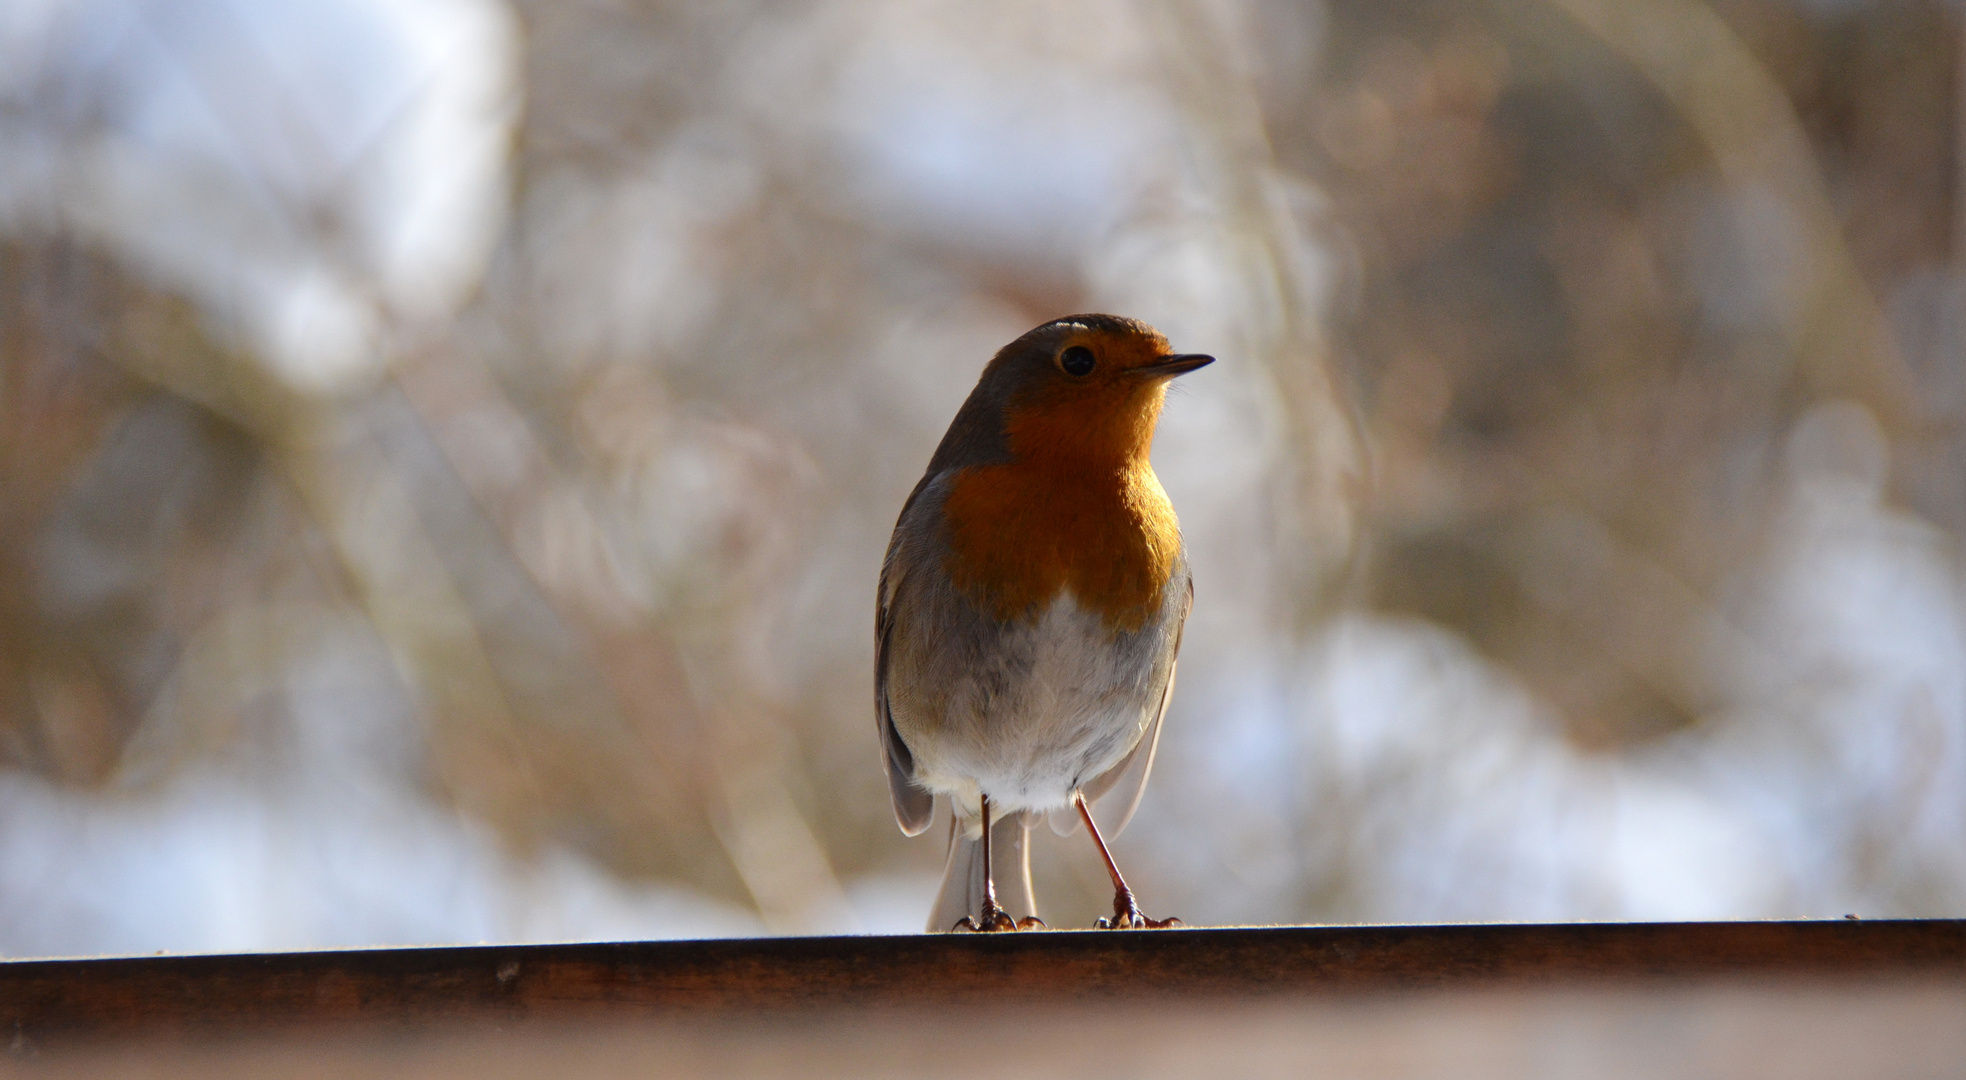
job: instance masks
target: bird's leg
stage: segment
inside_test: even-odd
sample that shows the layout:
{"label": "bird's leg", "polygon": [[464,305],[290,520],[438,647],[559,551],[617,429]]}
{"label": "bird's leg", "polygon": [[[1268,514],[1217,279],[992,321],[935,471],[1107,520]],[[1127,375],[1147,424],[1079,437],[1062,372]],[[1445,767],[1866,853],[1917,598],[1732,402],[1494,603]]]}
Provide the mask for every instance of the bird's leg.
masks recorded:
{"label": "bird's leg", "polygon": [[980,797],[983,824],[982,847],[984,890],[980,921],[973,920],[967,915],[952,929],[981,932],[1013,931],[1021,928],[997,902],[993,879],[991,838],[992,822],[987,794]]}
{"label": "bird's leg", "polygon": [[1114,916],[1111,920],[1102,918],[1096,923],[1099,929],[1168,928],[1181,925],[1179,918],[1149,919],[1141,912],[1133,894],[1125,882],[1092,818],[1088,805],[1082,794],[1074,792],[1073,800],[1106,865],[1115,889]]}

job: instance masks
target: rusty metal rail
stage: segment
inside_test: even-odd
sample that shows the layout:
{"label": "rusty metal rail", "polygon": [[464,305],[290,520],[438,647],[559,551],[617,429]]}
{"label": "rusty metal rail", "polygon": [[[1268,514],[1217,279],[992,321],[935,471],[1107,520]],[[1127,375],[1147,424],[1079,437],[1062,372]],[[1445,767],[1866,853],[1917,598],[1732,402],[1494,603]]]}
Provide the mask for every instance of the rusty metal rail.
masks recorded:
{"label": "rusty metal rail", "polygon": [[742,940],[361,950],[328,952],[0,962],[0,1025],[32,1043],[136,1035],[216,1035],[318,1025],[413,1029],[452,1022],[600,1022],[845,1007],[874,1009],[1128,999],[1219,1000],[1261,996],[1740,980],[1754,983],[1905,978],[1966,985],[1966,920],[1306,927]]}

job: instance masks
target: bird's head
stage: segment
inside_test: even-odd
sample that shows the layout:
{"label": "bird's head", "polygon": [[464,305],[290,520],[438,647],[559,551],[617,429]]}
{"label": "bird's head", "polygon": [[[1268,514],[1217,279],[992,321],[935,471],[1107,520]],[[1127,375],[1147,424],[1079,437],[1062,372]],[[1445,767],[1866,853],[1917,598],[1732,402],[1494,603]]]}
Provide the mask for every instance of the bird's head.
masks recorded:
{"label": "bird's head", "polygon": [[1092,314],[1067,317],[1039,326],[1001,349],[985,370],[974,397],[1000,406],[1000,428],[1012,458],[1067,458],[1095,465],[1123,465],[1146,459],[1169,379],[1211,363],[1211,355],[1174,353],[1163,335],[1140,321],[1110,315]]}

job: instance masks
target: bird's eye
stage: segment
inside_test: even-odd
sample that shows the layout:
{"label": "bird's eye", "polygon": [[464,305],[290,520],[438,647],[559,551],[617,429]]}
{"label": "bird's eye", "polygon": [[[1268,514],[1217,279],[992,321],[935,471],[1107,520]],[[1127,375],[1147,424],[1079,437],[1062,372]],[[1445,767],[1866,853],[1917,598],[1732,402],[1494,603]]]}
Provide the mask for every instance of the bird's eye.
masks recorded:
{"label": "bird's eye", "polygon": [[1096,360],[1094,353],[1088,348],[1082,345],[1075,345],[1067,348],[1060,354],[1059,364],[1067,374],[1077,377],[1083,377],[1093,370]]}

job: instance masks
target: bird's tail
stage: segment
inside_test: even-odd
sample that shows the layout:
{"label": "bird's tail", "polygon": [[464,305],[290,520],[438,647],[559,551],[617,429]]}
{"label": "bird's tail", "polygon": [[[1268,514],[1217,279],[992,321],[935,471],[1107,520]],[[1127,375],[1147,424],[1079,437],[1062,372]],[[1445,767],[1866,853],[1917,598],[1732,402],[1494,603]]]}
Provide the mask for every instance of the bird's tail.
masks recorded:
{"label": "bird's tail", "polygon": [[[973,920],[979,917],[985,890],[982,841],[980,828],[975,838],[969,837],[966,823],[952,816],[951,841],[945,875],[927,927],[929,932],[948,932],[966,915]],[[1030,881],[1028,844],[1029,826],[1022,813],[1012,813],[998,819],[991,828],[992,866],[997,902],[1015,920],[1036,914]]]}

